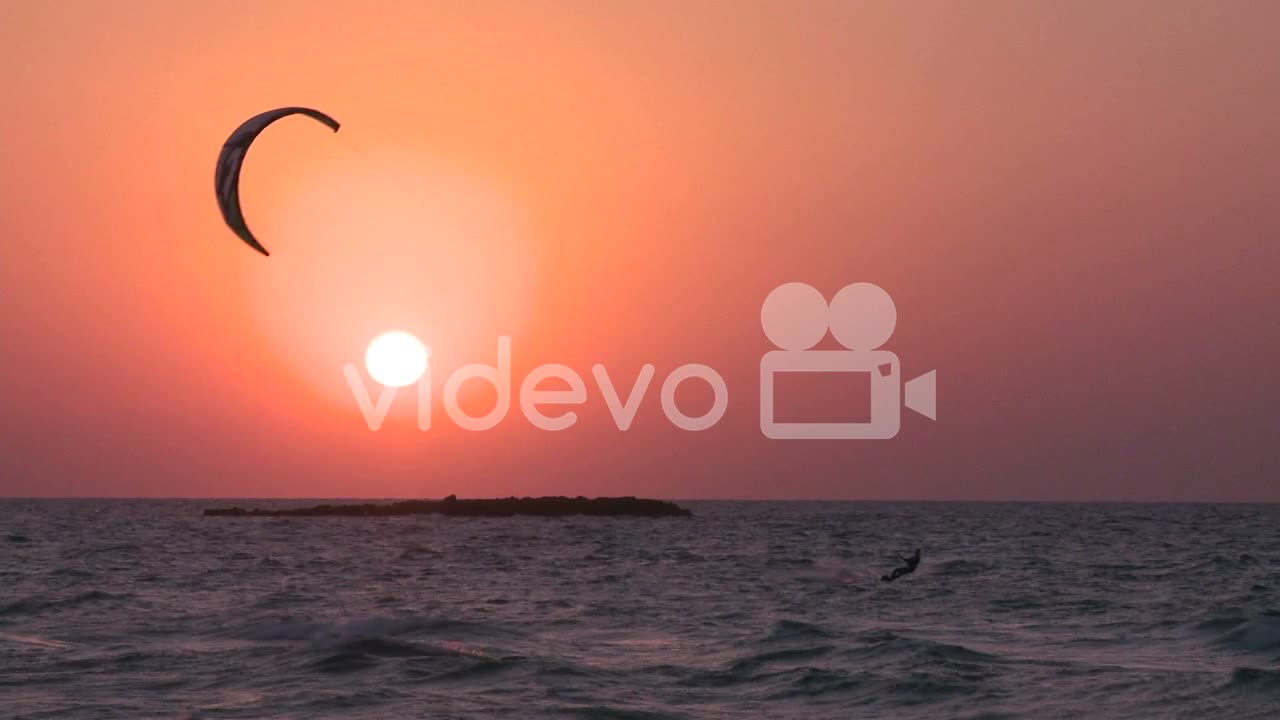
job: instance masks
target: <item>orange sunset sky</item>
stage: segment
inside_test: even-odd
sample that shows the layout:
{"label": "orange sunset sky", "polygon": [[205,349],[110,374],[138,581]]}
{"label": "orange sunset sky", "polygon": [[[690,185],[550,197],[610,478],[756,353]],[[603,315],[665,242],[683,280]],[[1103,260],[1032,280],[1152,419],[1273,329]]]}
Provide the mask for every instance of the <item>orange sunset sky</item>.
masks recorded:
{"label": "orange sunset sky", "polygon": [[[1280,272],[1280,5],[1265,2],[581,3],[289,2],[233,3],[70,0],[5,3],[0,17],[0,495],[343,497],[623,494],[683,498],[1123,499],[1280,501],[1277,458]],[[772,349],[760,328],[760,303],[776,285],[809,282],[829,297],[849,282],[876,282],[895,298],[899,326],[889,343],[909,378],[938,369],[939,421],[904,412],[901,434],[889,441],[791,442],[764,439],[757,422],[760,356]],[[377,333],[406,329],[431,346],[435,404],[448,373],[467,362],[496,363],[496,337],[511,337],[514,387],[536,365],[563,362],[588,381],[577,425],[555,434],[530,427],[516,401],[500,426],[478,434],[456,428],[438,408],[430,431],[417,430],[413,392],[401,391],[382,430],[370,432],[341,374]],[[344,123],[338,135],[304,118],[279,121],[249,151],[241,185],[245,214],[272,257],[254,254],[221,223],[212,187],[220,144],[248,116],[295,103],[321,109]],[[684,362],[714,366],[729,386],[728,413],[713,429],[694,433],[674,429],[659,409],[660,380]],[[597,362],[626,390],[646,362],[658,370],[629,432],[617,430],[590,376]],[[677,398],[692,413],[710,404],[710,391],[689,385]],[[493,392],[468,385],[464,403],[482,413]],[[796,402],[818,407],[828,395],[817,387]]]}

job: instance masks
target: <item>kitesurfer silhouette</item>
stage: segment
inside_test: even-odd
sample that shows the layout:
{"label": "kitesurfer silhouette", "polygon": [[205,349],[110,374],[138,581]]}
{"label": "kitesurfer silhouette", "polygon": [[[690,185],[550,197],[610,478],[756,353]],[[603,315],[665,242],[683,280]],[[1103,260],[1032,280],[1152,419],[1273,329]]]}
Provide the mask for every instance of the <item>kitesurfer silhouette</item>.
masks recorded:
{"label": "kitesurfer silhouette", "polygon": [[890,575],[885,575],[881,577],[882,581],[891,582],[904,575],[909,574],[915,571],[919,564],[921,559],[921,550],[917,548],[913,556],[901,558],[904,563],[906,563],[904,567],[895,568]]}

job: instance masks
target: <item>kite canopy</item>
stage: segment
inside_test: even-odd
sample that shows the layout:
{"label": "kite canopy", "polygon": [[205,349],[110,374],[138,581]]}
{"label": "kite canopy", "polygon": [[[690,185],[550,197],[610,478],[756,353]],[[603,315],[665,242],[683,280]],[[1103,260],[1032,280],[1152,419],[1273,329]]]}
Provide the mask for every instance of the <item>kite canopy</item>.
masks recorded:
{"label": "kite canopy", "polygon": [[241,207],[238,187],[241,168],[249,147],[261,132],[275,121],[291,115],[301,114],[320,122],[337,132],[341,125],[331,117],[317,110],[303,107],[285,107],[261,113],[242,123],[226,140],[219,155],[215,179],[215,190],[220,210],[226,224],[247,244],[265,256],[270,254],[257,240],[247,226]]}

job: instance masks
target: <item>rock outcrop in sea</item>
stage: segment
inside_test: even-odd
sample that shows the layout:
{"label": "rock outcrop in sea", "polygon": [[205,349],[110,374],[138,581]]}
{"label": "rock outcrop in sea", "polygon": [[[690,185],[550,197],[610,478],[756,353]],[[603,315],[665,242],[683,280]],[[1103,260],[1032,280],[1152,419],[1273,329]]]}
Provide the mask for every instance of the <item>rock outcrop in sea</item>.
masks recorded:
{"label": "rock outcrop in sea", "polygon": [[459,499],[451,495],[441,500],[409,500],[383,504],[327,504],[298,508],[276,509],[246,509],[238,507],[205,509],[202,515],[217,517],[306,517],[329,516],[356,517],[381,517],[428,514],[468,517],[507,517],[519,515],[558,517],[581,515],[590,516],[690,517],[692,512],[669,501],[631,497],[602,497],[596,498],[555,496],[487,499]]}

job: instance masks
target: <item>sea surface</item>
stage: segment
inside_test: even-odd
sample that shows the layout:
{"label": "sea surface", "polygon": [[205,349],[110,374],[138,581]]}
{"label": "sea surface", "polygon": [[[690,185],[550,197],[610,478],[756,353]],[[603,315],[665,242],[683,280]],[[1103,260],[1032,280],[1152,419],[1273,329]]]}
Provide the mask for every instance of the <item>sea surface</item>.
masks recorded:
{"label": "sea surface", "polygon": [[[1280,506],[762,502],[689,502],[695,518],[203,518],[207,506],[297,506],[306,501],[0,500],[0,717],[5,718],[889,718],[1280,718]],[[890,584],[878,579],[918,546],[924,551],[919,571]]]}

